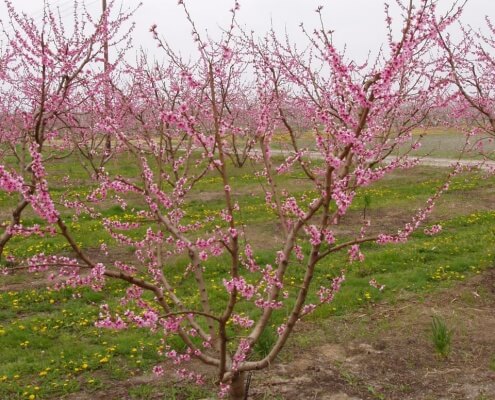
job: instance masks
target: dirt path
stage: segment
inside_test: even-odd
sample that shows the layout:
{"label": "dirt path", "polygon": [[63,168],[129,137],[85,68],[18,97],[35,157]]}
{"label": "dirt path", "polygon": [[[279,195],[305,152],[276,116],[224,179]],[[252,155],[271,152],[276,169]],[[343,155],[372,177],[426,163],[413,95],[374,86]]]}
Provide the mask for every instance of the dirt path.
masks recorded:
{"label": "dirt path", "polygon": [[[462,159],[460,160],[444,158],[426,157],[418,157],[421,165],[437,167],[449,167],[456,163],[458,163],[463,166],[472,167],[478,167],[483,170],[491,170],[495,169],[495,161],[488,161],[469,159]],[[388,157],[384,160],[387,162],[390,162],[396,158],[394,157]]]}
{"label": "dirt path", "polygon": [[[421,165],[437,167],[449,167],[456,163],[458,163],[463,166],[474,167],[478,167],[483,170],[491,170],[495,169],[495,161],[487,161],[471,159],[463,159],[459,160],[455,159],[443,158],[420,156],[417,157],[411,156],[410,159],[418,158]],[[305,154],[307,154],[311,158],[317,160],[323,159],[321,153],[312,151]],[[276,149],[272,149],[270,153],[277,155],[288,155],[292,153],[282,150]],[[390,156],[385,158],[384,162],[389,163],[397,158],[393,156]]]}

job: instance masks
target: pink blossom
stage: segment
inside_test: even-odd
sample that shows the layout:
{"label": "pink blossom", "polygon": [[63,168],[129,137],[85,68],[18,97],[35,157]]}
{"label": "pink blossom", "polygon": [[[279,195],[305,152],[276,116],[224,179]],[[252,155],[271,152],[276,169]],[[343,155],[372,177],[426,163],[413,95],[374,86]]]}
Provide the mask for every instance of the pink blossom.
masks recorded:
{"label": "pink blossom", "polygon": [[438,224],[434,225],[433,225],[429,228],[425,228],[424,231],[425,234],[428,235],[432,236],[437,234],[442,231],[442,226]]}
{"label": "pink blossom", "polygon": [[164,375],[164,369],[161,365],[157,365],[153,367],[153,373],[158,377],[160,377]]}

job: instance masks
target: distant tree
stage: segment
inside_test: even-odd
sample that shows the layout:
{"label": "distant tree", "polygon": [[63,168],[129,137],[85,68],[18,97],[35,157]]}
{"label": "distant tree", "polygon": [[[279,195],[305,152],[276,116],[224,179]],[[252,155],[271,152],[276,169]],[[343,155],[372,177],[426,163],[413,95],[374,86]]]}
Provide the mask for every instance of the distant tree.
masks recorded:
{"label": "distant tree", "polygon": [[[477,142],[477,150],[490,159],[494,155],[489,151],[485,151],[484,144],[488,141],[492,142],[495,137],[495,26],[487,15],[485,19],[486,23],[484,31],[476,31],[472,28],[461,27],[463,35],[462,39],[456,42],[446,33],[439,32],[439,41],[446,55],[442,67],[447,72],[449,82],[457,89],[454,110],[460,118],[465,120],[469,132]],[[440,31],[443,26],[438,26]]]}

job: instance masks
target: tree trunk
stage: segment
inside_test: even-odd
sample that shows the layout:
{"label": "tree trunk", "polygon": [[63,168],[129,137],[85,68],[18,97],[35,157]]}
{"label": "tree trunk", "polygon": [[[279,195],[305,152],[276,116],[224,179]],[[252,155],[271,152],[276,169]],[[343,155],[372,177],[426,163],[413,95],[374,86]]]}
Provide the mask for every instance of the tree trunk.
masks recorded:
{"label": "tree trunk", "polygon": [[230,390],[230,397],[229,395],[230,400],[245,400],[246,393],[245,391],[246,389],[245,374],[246,373],[242,372],[241,373],[235,374],[232,379]]}
{"label": "tree trunk", "polygon": [[10,223],[6,227],[4,233],[0,237],[0,261],[2,258],[3,252],[6,245],[12,237],[12,233],[9,233],[8,228],[20,224],[21,214],[24,208],[30,203],[23,198],[17,205],[15,209],[13,210],[11,219]]}

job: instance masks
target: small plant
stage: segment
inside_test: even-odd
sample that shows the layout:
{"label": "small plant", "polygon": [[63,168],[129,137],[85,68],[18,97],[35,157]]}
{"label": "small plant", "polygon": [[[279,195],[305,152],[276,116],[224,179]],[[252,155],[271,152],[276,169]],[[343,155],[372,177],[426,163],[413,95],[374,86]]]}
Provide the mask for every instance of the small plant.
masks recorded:
{"label": "small plant", "polygon": [[129,394],[132,400],[133,399],[151,399],[153,395],[153,386],[146,384],[142,384],[144,385],[138,385],[129,389]]}
{"label": "small plant", "polygon": [[492,356],[492,357],[490,361],[489,366],[490,370],[495,371],[495,356]]}
{"label": "small plant", "polygon": [[452,330],[448,329],[448,328],[445,322],[441,317],[437,316],[433,316],[431,324],[431,337],[437,354],[444,358],[447,358],[450,352],[451,348]]}

